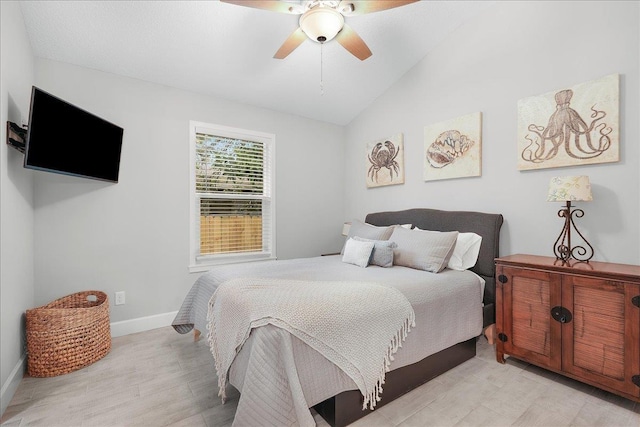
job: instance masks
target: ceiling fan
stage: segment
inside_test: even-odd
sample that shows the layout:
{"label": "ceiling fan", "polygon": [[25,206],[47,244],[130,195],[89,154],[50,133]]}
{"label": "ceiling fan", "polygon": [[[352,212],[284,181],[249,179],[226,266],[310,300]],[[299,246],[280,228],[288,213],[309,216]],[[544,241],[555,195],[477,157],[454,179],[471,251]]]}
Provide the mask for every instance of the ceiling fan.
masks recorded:
{"label": "ceiling fan", "polygon": [[355,16],[395,8],[419,1],[419,0],[313,0],[290,2],[292,1],[268,0],[220,0],[221,2],[294,15],[300,15],[299,26],[285,41],[273,57],[277,59],[283,59],[287,56],[308,38],[321,44],[334,39],[352,54],[361,60],[365,60],[373,54],[362,39],[350,26],[345,23],[345,17]]}

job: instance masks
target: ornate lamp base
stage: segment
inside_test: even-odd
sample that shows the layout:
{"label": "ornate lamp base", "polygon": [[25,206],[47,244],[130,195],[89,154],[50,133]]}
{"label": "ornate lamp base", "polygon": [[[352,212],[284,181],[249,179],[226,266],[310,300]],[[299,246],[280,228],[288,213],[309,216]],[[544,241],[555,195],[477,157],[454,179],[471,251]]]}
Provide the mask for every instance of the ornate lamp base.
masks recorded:
{"label": "ornate lamp base", "polygon": [[[560,234],[554,244],[554,253],[557,259],[566,262],[572,259],[583,262],[587,262],[593,257],[594,253],[593,247],[589,243],[576,227],[573,219],[574,215],[579,218],[584,217],[584,211],[580,209],[571,210],[572,206],[570,201],[566,201],[566,207],[558,211],[558,216],[565,218],[564,226]],[[582,239],[588,248],[584,246],[572,246],[571,241],[571,230],[572,226],[575,231]]]}

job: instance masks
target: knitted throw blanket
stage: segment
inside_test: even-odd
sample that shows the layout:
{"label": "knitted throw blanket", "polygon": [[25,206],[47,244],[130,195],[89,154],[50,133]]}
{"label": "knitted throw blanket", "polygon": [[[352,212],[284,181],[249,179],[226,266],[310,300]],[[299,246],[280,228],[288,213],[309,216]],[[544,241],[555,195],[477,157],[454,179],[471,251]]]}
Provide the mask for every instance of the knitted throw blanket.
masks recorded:
{"label": "knitted throw blanket", "polygon": [[221,284],[210,299],[208,310],[208,341],[214,358],[219,384],[219,394],[224,402],[228,371],[235,357],[248,337],[252,328],[272,324],[287,331],[313,348],[344,371],[356,383],[364,398],[363,409],[373,409],[380,398],[385,377],[395,353],[415,323],[415,314],[409,302],[400,291],[374,283],[335,281],[313,281],[241,278],[230,280]]}

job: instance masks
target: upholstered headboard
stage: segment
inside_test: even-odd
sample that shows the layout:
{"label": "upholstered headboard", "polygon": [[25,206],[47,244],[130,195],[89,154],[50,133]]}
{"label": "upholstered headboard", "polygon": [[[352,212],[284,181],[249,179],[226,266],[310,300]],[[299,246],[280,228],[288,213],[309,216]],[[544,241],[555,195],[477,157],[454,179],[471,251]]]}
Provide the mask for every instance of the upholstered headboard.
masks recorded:
{"label": "upholstered headboard", "polygon": [[409,210],[370,213],[365,217],[365,222],[378,226],[384,226],[398,224],[410,224],[423,230],[473,232],[483,237],[477,263],[471,270],[485,279],[484,306],[484,327],[495,322],[495,260],[499,255],[500,230],[503,222],[503,215],[468,211],[446,211],[423,208],[407,209]]}

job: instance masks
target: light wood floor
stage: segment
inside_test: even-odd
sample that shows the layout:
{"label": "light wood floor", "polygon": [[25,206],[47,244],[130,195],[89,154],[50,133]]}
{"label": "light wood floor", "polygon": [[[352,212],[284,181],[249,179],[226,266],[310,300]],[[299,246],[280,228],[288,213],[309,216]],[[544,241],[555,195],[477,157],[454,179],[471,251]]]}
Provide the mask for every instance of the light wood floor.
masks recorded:
{"label": "light wood floor", "polygon": [[[217,395],[217,382],[212,358],[204,338],[194,344],[192,335],[180,335],[169,327],[112,339],[112,350],[106,357],[92,365],[76,372],[48,379],[25,377],[2,418],[2,426],[130,426],[231,426],[239,394],[233,391],[228,402],[222,406]],[[492,348],[483,337],[477,343],[478,355],[472,359],[351,425],[360,427],[423,426],[640,426],[640,405],[633,402],[512,359],[504,366],[495,361]],[[328,426],[316,413],[317,426]]]}

